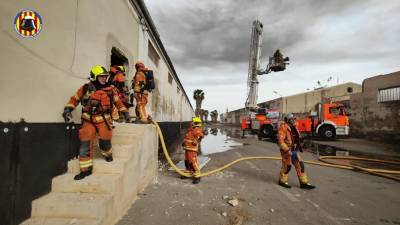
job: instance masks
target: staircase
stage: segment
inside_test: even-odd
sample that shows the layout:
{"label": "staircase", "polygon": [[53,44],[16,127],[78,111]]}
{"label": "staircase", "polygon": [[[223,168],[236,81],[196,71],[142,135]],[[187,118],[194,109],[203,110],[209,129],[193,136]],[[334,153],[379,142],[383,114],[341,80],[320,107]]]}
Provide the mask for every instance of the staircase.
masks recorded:
{"label": "staircase", "polygon": [[151,125],[120,124],[116,124],[112,138],[114,160],[111,162],[107,162],[101,157],[98,147],[95,148],[94,166],[92,175],[82,180],[78,181],[72,179],[79,171],[78,159],[73,160],[68,163],[68,173],[53,178],[52,183],[52,189],[50,193],[33,201],[32,206],[31,218],[23,222],[22,225],[111,225],[116,223],[120,219],[135,200],[137,194],[143,190],[155,177],[157,173],[157,163],[158,137],[155,128]]}

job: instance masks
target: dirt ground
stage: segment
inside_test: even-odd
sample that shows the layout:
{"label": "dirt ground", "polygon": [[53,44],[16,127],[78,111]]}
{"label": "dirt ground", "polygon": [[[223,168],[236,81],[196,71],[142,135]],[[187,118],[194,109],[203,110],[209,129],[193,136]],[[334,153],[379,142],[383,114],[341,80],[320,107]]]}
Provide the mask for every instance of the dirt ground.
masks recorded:
{"label": "dirt ground", "polygon": [[[123,218],[119,221],[118,225],[160,225],[200,225],[213,224],[217,225],[294,224],[336,225],[353,224],[400,224],[400,183],[387,179],[353,171],[308,165],[306,169],[312,183],[318,187],[314,190],[308,191],[299,188],[295,172],[291,171],[289,181],[293,188],[287,189],[277,186],[277,180],[280,167],[280,161],[263,160],[255,160],[242,162],[212,176],[202,178],[201,183],[196,185],[192,184],[190,179],[180,179],[176,173],[168,170],[166,165],[161,162],[157,179],[142,192]],[[279,156],[279,150],[276,144],[267,140],[259,141],[254,137],[248,137],[244,139],[230,137],[237,137],[237,131],[230,127],[219,127],[219,135],[229,135],[228,139],[241,144],[227,151],[208,155],[212,160],[201,171],[209,171],[241,157],[266,155],[271,156]],[[365,151],[369,154],[374,153],[388,157],[400,157],[399,152],[383,148],[378,144],[367,143],[356,140],[334,141],[341,147],[345,145],[351,145],[358,151]],[[316,160],[316,155],[309,150],[301,154],[304,160]],[[237,205],[233,206],[228,202],[237,201]]]}

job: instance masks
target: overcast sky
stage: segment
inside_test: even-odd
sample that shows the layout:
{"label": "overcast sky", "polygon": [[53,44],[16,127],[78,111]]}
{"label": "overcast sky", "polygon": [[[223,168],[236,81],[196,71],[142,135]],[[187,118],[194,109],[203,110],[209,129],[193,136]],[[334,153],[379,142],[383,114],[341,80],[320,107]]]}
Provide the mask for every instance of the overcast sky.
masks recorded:
{"label": "overcast sky", "polygon": [[194,89],[203,89],[205,93],[203,108],[210,111],[216,109],[220,113],[244,107],[246,98],[250,39],[253,20],[258,19],[263,23],[264,27],[261,67],[266,68],[268,56],[272,55],[275,49],[279,48],[284,55],[290,57],[290,64],[285,71],[260,77],[258,102],[304,92],[317,86],[318,79],[325,84],[329,76],[334,77],[328,85],[347,82],[361,83],[364,78],[400,70],[400,1],[394,0],[274,0],[168,0],[145,0],[145,1],[166,49],[174,65],[180,79],[193,104],[192,94]]}

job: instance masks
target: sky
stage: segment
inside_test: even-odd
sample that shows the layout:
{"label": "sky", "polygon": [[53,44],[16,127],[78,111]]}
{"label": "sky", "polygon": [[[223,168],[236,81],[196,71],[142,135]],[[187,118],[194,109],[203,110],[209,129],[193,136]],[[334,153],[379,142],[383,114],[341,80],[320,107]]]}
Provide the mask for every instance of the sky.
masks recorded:
{"label": "sky", "polygon": [[290,64],[285,71],[259,76],[258,103],[280,97],[300,93],[318,87],[317,82],[330,86],[346,82],[353,82],[361,84],[364,79],[372,76],[400,71],[400,0],[280,0],[217,0],[145,0],[148,9],[185,90],[194,107],[193,90],[202,89],[206,93],[202,108],[211,111],[216,109],[220,113],[244,107],[247,93],[248,66],[252,23],[256,18],[263,23],[263,42],[261,54],[261,67],[265,69],[268,63],[268,59],[278,47],[284,55],[290,57]]}

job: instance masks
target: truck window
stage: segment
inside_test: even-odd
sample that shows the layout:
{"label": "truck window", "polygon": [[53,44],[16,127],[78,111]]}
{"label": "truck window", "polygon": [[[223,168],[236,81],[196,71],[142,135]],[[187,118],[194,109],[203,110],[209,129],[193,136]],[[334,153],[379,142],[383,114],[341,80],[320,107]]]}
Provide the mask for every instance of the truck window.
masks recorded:
{"label": "truck window", "polygon": [[267,112],[267,118],[272,119],[279,119],[279,112]]}
{"label": "truck window", "polygon": [[329,109],[329,113],[334,115],[338,115],[336,116],[341,115],[342,115],[341,112],[340,108],[334,107],[330,107]]}

